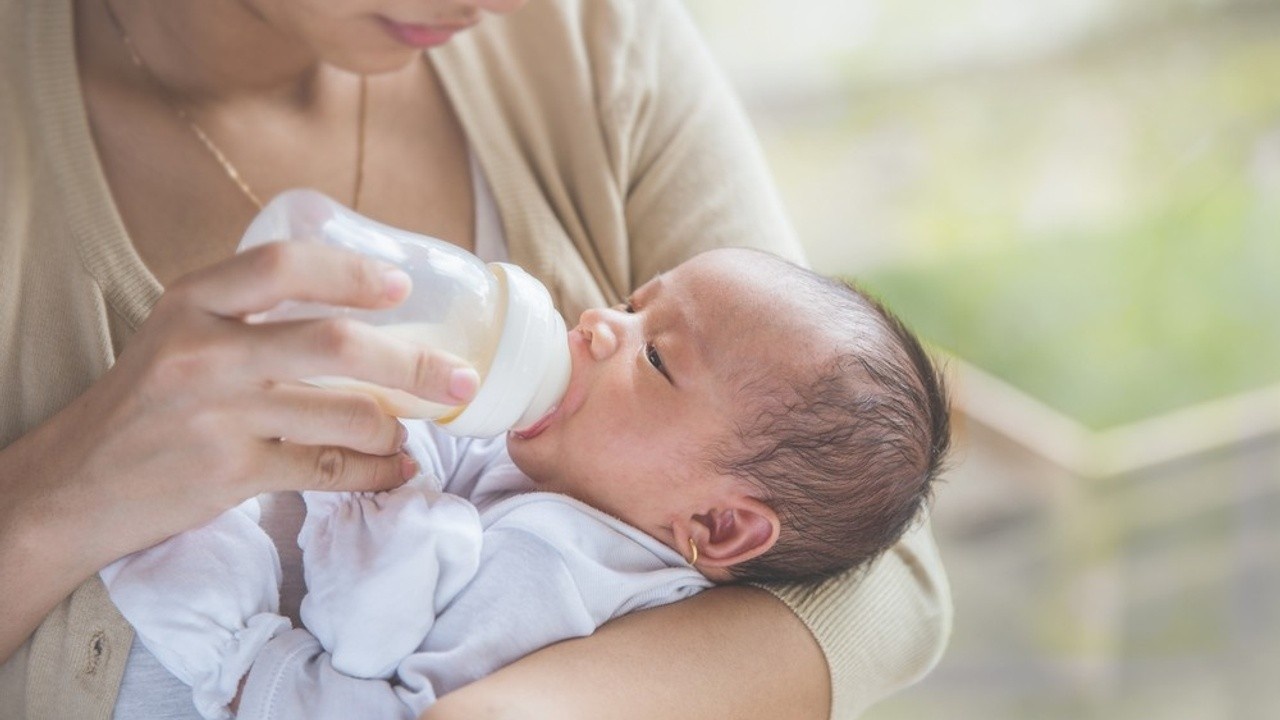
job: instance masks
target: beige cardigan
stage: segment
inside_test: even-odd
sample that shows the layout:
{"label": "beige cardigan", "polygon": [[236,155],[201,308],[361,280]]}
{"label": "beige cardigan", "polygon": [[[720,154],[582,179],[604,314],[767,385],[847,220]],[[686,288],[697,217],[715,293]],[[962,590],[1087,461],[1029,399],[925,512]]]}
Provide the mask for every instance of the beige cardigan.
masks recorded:
{"label": "beige cardigan", "polygon": [[[515,15],[487,20],[431,56],[494,192],[513,259],[548,285],[566,317],[576,317],[584,308],[618,302],[637,284],[702,249],[724,245],[755,246],[797,259],[801,253],[781,211],[751,131],[677,0],[537,0]],[[163,290],[133,249],[106,186],[87,124],[75,66],[71,0],[0,0],[0,435],[1,447],[61,409],[106,370]],[[944,648],[952,620],[949,593],[935,546],[926,527],[907,538],[862,575],[850,574],[815,587],[769,587],[805,621],[826,653],[832,677],[834,718],[848,718],[928,671]],[[0,671],[0,718],[110,718],[132,635],[94,576],[52,612],[29,642]]]}

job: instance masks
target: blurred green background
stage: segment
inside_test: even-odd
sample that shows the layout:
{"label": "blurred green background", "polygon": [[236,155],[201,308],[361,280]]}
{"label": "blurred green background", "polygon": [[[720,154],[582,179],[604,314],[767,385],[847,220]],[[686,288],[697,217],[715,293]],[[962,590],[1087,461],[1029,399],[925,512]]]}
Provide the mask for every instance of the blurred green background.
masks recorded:
{"label": "blurred green background", "polygon": [[1280,2],[1221,0],[790,0],[686,0],[756,125],[793,221],[817,269],[859,278],[954,363],[959,448],[954,469],[938,495],[934,528],[952,576],[958,620],[951,649],[931,677],[870,711],[869,718],[1280,718],[1280,144]]}

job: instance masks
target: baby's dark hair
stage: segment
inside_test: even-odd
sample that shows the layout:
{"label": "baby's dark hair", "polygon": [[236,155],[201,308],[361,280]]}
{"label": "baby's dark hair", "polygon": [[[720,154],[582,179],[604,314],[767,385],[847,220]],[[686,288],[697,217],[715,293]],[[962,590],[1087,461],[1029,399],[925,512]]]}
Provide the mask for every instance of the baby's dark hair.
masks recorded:
{"label": "baby's dark hair", "polygon": [[835,349],[808,372],[785,380],[759,375],[742,384],[744,405],[752,410],[732,441],[717,447],[710,460],[719,471],[747,480],[781,519],[779,540],[767,553],[729,568],[736,582],[814,581],[870,562],[894,544],[925,511],[950,444],[949,405],[943,380],[926,351],[900,320],[853,284],[824,277],[775,257],[763,255],[779,265],[792,291],[833,329]]}

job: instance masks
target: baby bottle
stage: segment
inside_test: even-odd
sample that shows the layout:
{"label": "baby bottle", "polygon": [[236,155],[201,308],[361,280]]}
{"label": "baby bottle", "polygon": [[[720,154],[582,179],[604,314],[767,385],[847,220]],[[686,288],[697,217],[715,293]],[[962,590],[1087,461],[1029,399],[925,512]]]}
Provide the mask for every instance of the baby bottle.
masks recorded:
{"label": "baby bottle", "polygon": [[463,358],[476,367],[482,381],[473,401],[460,407],[430,402],[406,392],[343,377],[312,377],[304,380],[313,385],[362,391],[374,396],[388,412],[400,417],[431,419],[453,435],[487,437],[532,425],[555,407],[568,385],[570,362],[565,325],[544,286],[517,265],[485,262],[448,242],[393,228],[364,217],[316,191],[299,189],[284,192],[266,205],[244,233],[238,251],[279,240],[321,243],[366,254],[396,265],[412,278],[412,293],[403,303],[391,309],[369,310],[287,301],[259,316],[264,322],[344,316],[377,326],[382,332]]}

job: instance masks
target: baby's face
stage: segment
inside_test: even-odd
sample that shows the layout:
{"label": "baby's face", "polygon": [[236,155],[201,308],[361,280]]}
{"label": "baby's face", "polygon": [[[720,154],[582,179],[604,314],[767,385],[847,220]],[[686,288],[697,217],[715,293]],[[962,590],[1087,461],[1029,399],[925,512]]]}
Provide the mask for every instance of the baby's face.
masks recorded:
{"label": "baby's face", "polygon": [[671,544],[670,529],[673,518],[706,512],[730,493],[750,493],[744,482],[717,474],[706,462],[706,450],[713,442],[735,442],[734,427],[747,418],[743,382],[759,378],[761,369],[794,378],[819,352],[813,324],[794,321],[807,313],[790,300],[782,283],[756,253],[738,250],[717,250],[700,255],[638,288],[625,306],[585,312],[569,336],[573,371],[565,398],[545,422],[508,438],[511,457],[542,489],[569,494],[628,522]]}

